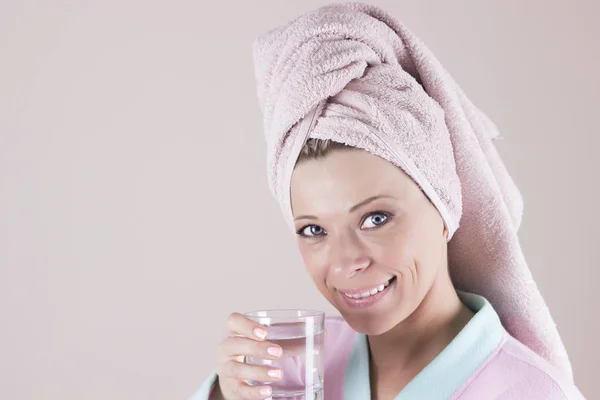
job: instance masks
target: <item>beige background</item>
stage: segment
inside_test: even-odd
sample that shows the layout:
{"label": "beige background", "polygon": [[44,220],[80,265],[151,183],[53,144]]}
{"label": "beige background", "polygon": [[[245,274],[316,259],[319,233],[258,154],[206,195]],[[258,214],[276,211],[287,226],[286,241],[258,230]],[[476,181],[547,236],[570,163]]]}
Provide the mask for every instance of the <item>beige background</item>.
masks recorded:
{"label": "beige background", "polygon": [[[333,311],[313,288],[266,184],[264,144],[254,86],[250,48],[254,36],[326,2],[256,1],[61,1],[1,0],[0,5],[0,399],[184,399],[194,392],[213,365],[214,347],[222,334],[227,313],[265,307],[314,307]],[[600,29],[596,19],[600,9],[595,1],[373,1],[384,6],[410,26],[433,50],[475,102],[497,122],[506,138],[498,145],[526,200],[522,239],[527,258],[557,322],[573,361],[577,384],[588,398],[600,398],[597,376],[599,323],[598,297],[600,243],[598,207],[599,183]]]}

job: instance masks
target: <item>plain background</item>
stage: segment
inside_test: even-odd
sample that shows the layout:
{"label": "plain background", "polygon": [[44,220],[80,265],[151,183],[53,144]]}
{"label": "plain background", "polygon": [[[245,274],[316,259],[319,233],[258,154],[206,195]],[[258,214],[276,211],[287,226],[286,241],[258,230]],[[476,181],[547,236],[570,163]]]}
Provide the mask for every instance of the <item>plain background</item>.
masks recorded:
{"label": "plain background", "polygon": [[[1,0],[0,5],[0,399],[185,399],[194,392],[212,368],[216,343],[220,340],[228,313],[266,307],[312,307],[334,312],[312,285],[277,206],[267,188],[262,124],[255,95],[251,42],[259,34],[326,3],[322,1],[61,1]],[[428,44],[476,104],[496,120],[505,139],[497,144],[526,201],[521,237],[528,261],[571,355],[577,384],[589,399],[600,398],[597,376],[599,326],[598,297],[600,239],[597,206],[599,191],[600,33],[597,1],[431,1],[372,1],[391,11]]]}

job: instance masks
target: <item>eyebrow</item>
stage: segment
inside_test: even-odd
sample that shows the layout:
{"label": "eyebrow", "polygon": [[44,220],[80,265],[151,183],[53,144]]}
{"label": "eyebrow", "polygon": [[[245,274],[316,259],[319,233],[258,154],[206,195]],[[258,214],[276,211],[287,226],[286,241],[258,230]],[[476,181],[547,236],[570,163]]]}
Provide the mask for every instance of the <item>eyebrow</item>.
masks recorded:
{"label": "eyebrow", "polygon": [[[387,195],[375,195],[377,196],[372,196],[360,202],[353,206],[349,209],[348,213],[351,213],[364,206],[376,200],[383,198],[395,199],[394,197]],[[294,220],[306,219],[313,220],[317,219],[317,217],[312,215],[303,215],[295,218]]]}

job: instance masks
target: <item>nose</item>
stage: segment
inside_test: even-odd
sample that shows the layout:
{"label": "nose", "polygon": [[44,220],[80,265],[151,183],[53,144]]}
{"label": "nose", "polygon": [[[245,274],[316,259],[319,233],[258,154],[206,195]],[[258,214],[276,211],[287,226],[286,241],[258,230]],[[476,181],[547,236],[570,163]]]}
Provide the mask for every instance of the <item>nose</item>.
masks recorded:
{"label": "nose", "polygon": [[361,241],[359,237],[355,232],[350,231],[338,234],[333,237],[330,234],[329,261],[334,273],[343,275],[347,278],[350,278],[366,269],[371,265],[372,261],[368,253],[367,249]]}

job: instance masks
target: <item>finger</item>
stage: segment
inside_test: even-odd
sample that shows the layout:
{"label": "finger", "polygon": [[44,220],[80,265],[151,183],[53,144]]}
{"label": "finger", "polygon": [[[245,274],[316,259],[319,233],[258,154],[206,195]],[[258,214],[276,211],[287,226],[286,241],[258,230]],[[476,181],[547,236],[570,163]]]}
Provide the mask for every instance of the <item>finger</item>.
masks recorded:
{"label": "finger", "polygon": [[218,369],[218,375],[233,379],[263,382],[275,382],[282,379],[282,373],[281,369],[274,367],[253,365],[230,360],[221,365]]}
{"label": "finger", "polygon": [[218,351],[221,363],[231,358],[236,358],[242,356],[247,356],[270,360],[278,360],[281,356],[283,351],[281,347],[267,341],[260,342],[255,340],[242,337],[228,337],[221,342],[219,351]]}
{"label": "finger", "polygon": [[269,386],[252,386],[242,381],[236,381],[232,389],[237,398],[250,400],[253,399],[265,399],[270,397],[272,393],[272,388]]}
{"label": "finger", "polygon": [[239,313],[232,313],[227,320],[227,328],[230,336],[237,335],[262,341],[267,337],[267,327],[264,326]]}

